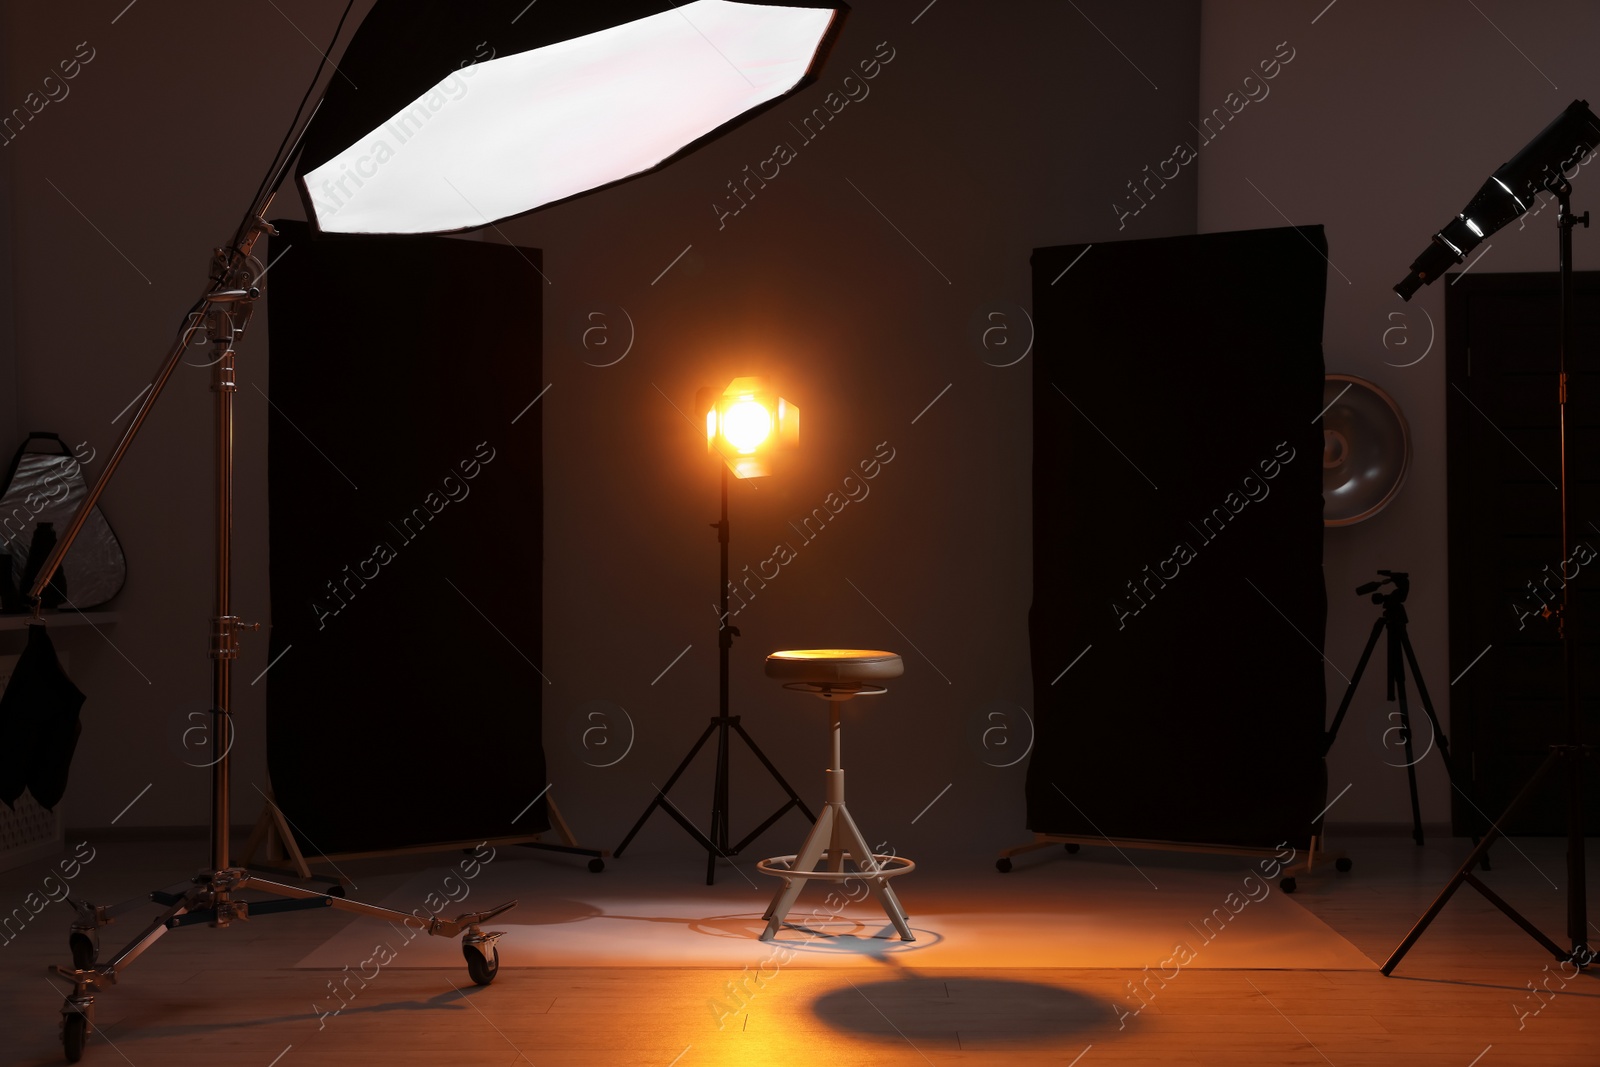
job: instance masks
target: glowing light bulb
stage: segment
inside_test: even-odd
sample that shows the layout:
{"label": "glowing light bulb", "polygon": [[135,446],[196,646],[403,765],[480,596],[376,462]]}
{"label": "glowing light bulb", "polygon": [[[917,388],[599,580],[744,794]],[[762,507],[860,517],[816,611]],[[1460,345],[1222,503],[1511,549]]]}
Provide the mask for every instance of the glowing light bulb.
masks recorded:
{"label": "glowing light bulb", "polygon": [[743,397],[731,404],[723,414],[723,436],[741,454],[751,454],[769,437],[772,427],[772,417],[770,412],[753,398]]}

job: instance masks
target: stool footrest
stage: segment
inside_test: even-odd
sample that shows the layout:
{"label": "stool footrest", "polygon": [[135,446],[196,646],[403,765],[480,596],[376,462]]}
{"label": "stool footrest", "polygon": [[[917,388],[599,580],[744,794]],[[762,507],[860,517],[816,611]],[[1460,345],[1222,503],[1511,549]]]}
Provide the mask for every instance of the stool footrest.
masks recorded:
{"label": "stool footrest", "polygon": [[887,693],[887,686],[855,681],[830,682],[792,681],[783,684],[783,688],[817,695],[828,701],[845,701],[861,695],[881,695]]}
{"label": "stool footrest", "polygon": [[[907,857],[889,854],[876,855],[872,858],[880,864],[880,869],[876,871],[861,870],[841,871],[821,870],[805,871],[792,868],[798,857],[794,855],[767,858],[758,862],[755,867],[763,873],[788,879],[809,879],[814,878],[841,881],[853,878],[889,878],[915,870],[915,863]],[[848,852],[844,852],[845,858],[852,855]]]}

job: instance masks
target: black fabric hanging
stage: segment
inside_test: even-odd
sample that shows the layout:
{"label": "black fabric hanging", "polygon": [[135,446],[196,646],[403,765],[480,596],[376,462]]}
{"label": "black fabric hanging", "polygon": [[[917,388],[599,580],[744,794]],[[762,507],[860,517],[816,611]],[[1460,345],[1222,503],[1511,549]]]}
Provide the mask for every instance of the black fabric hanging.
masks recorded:
{"label": "black fabric hanging", "polygon": [[1321,346],[1328,248],[1321,226],[1304,226],[1097,244],[1069,274],[1084,245],[1034,251],[1034,584],[1030,626],[1037,734],[1027,780],[1028,828],[1038,833],[1273,848],[1283,841],[1303,849],[1327,800],[1321,745],[1325,727],[1322,454],[1323,360]]}
{"label": "black fabric hanging", "polygon": [[25,790],[31,791],[38,804],[52,810],[65,794],[69,770],[81,730],[80,712],[86,697],[65,674],[43,624],[29,625],[27,644],[0,699],[0,737],[7,739],[0,751],[0,799],[12,808]]}

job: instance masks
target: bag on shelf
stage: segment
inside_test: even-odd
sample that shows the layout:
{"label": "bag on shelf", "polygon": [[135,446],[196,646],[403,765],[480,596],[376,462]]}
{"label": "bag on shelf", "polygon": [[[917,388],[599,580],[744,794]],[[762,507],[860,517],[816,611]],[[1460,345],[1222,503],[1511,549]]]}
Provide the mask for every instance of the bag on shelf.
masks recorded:
{"label": "bag on shelf", "polygon": [[[79,460],[57,434],[33,431],[15,453],[0,499],[0,552],[9,556],[9,579],[0,574],[0,594],[15,590],[13,602],[0,604],[0,610],[21,611],[30,609],[24,598],[58,537],[62,536],[89,492]],[[98,506],[94,507],[51,584],[41,593],[42,606],[86,610],[106,603],[120,591],[127,577],[124,552]]]}

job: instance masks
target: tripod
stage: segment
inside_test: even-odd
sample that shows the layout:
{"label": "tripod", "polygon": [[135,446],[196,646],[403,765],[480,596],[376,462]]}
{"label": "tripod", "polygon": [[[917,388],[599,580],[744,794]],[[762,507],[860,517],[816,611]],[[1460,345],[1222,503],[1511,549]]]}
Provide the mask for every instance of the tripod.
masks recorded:
{"label": "tripod", "polygon": [[[618,858],[657,808],[664,810],[707,852],[706,885],[714,884],[716,858],[734,856],[795,806],[814,824],[817,819],[744,728],[738,716],[729,715],[729,664],[733,639],[740,631],[729,624],[729,554],[728,467],[723,465],[721,475],[721,514],[719,522],[709,524],[718,531],[720,554],[719,677],[719,712],[709,720],[709,724],[612,854]],[[729,844],[729,769],[730,730],[736,733],[788,796],[789,800],[737,843]],[[669,799],[668,794],[714,733],[717,737],[717,754],[709,835],[701,832]]]}
{"label": "tripod", "polygon": [[[1409,665],[1422,706],[1432,727],[1447,773],[1453,783],[1448,742],[1432,705],[1408,635],[1408,617],[1404,604],[1409,592],[1409,573],[1379,569],[1380,580],[1364,584],[1356,589],[1357,596],[1371,595],[1372,603],[1383,605],[1383,611],[1374,626],[1332,724],[1324,737],[1323,756],[1331,749],[1379,638],[1387,630],[1386,655],[1386,696],[1388,701],[1398,703],[1399,728],[1403,742],[1413,821],[1413,838],[1418,847],[1424,843],[1415,765],[1422,757],[1414,756],[1410,714],[1405,685],[1405,667]],[[1385,594],[1379,591],[1385,585],[1393,585],[1393,591]]]}
{"label": "tripod", "polygon": [[[1580,969],[1596,961],[1589,944],[1586,899],[1584,784],[1583,762],[1592,752],[1592,746],[1583,744],[1580,711],[1577,699],[1575,634],[1572,628],[1573,582],[1563,581],[1560,607],[1556,611],[1563,654],[1563,677],[1566,738],[1550,747],[1549,755],[1485,834],[1454,876],[1380,969],[1388,977],[1463,883],[1469,884],[1559,961],[1570,962]],[[1474,867],[1508,823],[1552,771],[1564,771],[1567,807],[1567,931],[1571,949],[1562,948],[1472,874]],[[1558,396],[1560,460],[1561,536],[1562,559],[1571,559],[1569,492],[1569,455],[1567,445],[1568,359],[1573,347],[1571,252],[1573,226],[1589,224],[1588,212],[1576,217],[1570,211],[1571,183],[1558,171],[1544,186],[1558,201],[1558,269],[1559,273]]]}

